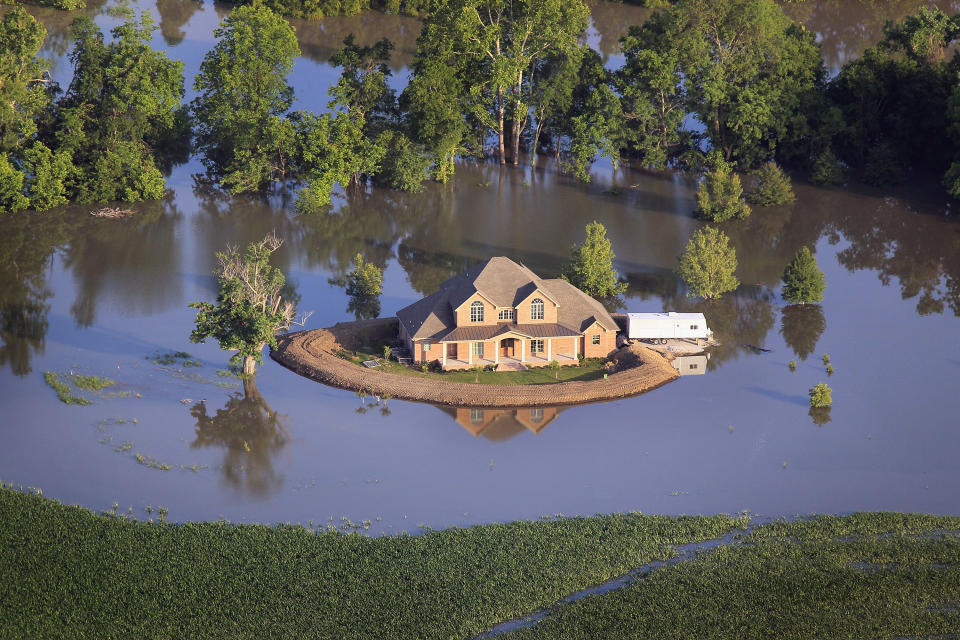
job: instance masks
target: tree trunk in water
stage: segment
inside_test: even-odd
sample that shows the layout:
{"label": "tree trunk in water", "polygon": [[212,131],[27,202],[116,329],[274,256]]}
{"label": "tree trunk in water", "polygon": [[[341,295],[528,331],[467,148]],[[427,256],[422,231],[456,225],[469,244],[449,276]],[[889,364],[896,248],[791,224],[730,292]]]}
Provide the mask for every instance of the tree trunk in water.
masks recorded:
{"label": "tree trunk in water", "polygon": [[519,121],[515,119],[512,126],[512,163],[514,166],[518,166],[519,160],[519,149],[520,129],[520,125]]}
{"label": "tree trunk in water", "polygon": [[256,360],[253,356],[244,356],[243,361],[242,371],[243,375],[248,376],[254,375],[256,367]]}
{"label": "tree trunk in water", "polygon": [[504,110],[503,89],[499,87],[498,92],[497,110],[498,114],[498,144],[499,160],[501,165],[506,164],[505,152],[504,129]]}

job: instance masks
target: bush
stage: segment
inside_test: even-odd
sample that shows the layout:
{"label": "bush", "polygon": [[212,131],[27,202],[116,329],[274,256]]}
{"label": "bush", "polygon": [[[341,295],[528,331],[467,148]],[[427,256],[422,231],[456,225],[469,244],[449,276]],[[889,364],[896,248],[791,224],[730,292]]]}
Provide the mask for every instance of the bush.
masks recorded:
{"label": "bush", "polygon": [[846,177],[846,172],[834,153],[829,148],[816,158],[812,168],[811,181],[818,186],[831,186],[843,184]]}
{"label": "bush", "polygon": [[721,168],[706,173],[699,185],[696,197],[698,206],[696,212],[702,219],[718,222],[733,219],[743,219],[750,215],[751,211],[749,206],[743,199],[743,191],[740,178],[730,170],[725,168]]}
{"label": "bush", "polygon": [[832,390],[830,387],[823,383],[819,383],[809,390],[810,404],[811,408],[821,408],[831,406],[832,402],[831,394]]}
{"label": "bush", "polygon": [[872,147],[868,152],[863,177],[864,181],[868,184],[876,186],[886,186],[900,183],[903,179],[903,173],[898,154],[889,144],[884,143]]}
{"label": "bush", "polygon": [[768,162],[763,164],[755,175],[754,186],[748,197],[749,202],[761,206],[778,206],[790,204],[796,201],[789,176],[774,162]]}

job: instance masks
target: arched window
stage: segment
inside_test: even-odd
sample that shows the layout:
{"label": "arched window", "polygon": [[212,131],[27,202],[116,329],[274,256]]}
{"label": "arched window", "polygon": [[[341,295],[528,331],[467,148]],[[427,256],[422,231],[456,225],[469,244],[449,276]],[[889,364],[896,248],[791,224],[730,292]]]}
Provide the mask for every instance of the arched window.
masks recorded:
{"label": "arched window", "polygon": [[471,322],[484,322],[484,306],[482,302],[478,300],[473,302],[470,307],[470,318]]}
{"label": "arched window", "polygon": [[544,304],[543,300],[539,298],[535,298],[531,303],[531,320],[544,320]]}
{"label": "arched window", "polygon": [[470,421],[472,425],[478,426],[482,424],[484,419],[484,411],[481,409],[470,409]]}
{"label": "arched window", "polygon": [[544,417],[544,412],[542,408],[531,408],[530,411],[530,422],[537,424],[543,421]]}

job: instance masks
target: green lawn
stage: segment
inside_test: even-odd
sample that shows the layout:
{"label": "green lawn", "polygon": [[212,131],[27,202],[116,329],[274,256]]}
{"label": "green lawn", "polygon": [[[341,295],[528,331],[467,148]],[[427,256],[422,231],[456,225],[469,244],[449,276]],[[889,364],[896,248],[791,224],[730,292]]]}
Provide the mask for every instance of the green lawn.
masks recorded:
{"label": "green lawn", "polygon": [[482,371],[478,373],[472,370],[462,370],[438,373],[422,371],[414,367],[400,364],[394,360],[387,361],[382,358],[382,349],[368,348],[355,351],[342,351],[340,356],[360,365],[366,360],[377,359],[382,363],[378,370],[402,375],[453,382],[465,382],[469,383],[523,385],[550,384],[560,382],[578,380],[582,381],[593,380],[603,377],[605,360],[597,358],[585,359],[581,365],[560,367],[555,373],[547,367],[533,368],[523,371]]}
{"label": "green lawn", "polygon": [[673,545],[717,537],[746,524],[746,519],[723,516],[678,518],[635,514],[498,524],[404,536],[372,538],[356,534],[316,533],[299,526],[234,525],[222,523],[152,524],[96,515],[87,510],[3,487],[0,500],[0,638],[296,638],[447,639],[473,636],[500,621],[548,606],[569,593],[603,581],[655,559],[670,558]]}

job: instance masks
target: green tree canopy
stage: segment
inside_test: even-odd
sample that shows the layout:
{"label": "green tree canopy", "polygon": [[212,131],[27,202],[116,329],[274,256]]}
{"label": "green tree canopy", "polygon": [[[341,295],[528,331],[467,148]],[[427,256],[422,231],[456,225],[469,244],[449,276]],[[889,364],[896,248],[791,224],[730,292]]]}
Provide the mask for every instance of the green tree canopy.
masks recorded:
{"label": "green tree canopy", "polygon": [[235,246],[216,254],[217,264],[214,271],[219,287],[216,304],[203,301],[191,303],[191,307],[198,309],[195,328],[190,337],[192,342],[203,342],[208,338],[215,338],[222,349],[238,351],[230,360],[235,365],[242,365],[243,374],[252,375],[262,359],[262,351],[265,346],[276,346],[276,335],[295,324],[303,325],[308,315],[296,320],[296,308],[289,295],[285,301],[283,294],[286,279],[280,270],[270,265],[270,258],[283,242],[271,233],[261,241],[250,243],[242,255]]}
{"label": "green tree canopy", "polygon": [[[442,130],[448,132],[455,130],[436,101],[469,96],[469,100],[461,101],[460,108],[483,131],[497,137],[497,152],[501,162],[506,164],[508,145],[513,164],[518,164],[520,139],[530,120],[531,95],[534,91],[533,70],[545,56],[574,51],[588,22],[589,11],[582,0],[450,0],[437,3],[426,20],[418,42],[418,53],[414,62],[415,76],[429,72],[431,80],[427,85],[455,88],[455,93],[430,96],[423,94],[424,86],[416,85],[407,99],[419,101],[418,118],[420,126],[443,123]],[[452,79],[453,75],[459,76],[463,84],[458,88]],[[449,72],[438,68],[436,64],[448,66]]]}
{"label": "green tree canopy", "polygon": [[570,261],[564,267],[561,277],[582,291],[596,298],[610,298],[625,292],[627,283],[620,281],[617,273],[612,264],[615,257],[610,242],[606,236],[606,229],[601,223],[594,221],[586,225],[586,237],[584,243],[572,245]]}
{"label": "green tree canopy", "polygon": [[708,226],[695,231],[680,257],[677,272],[688,288],[688,297],[702,297],[709,300],[720,297],[723,293],[736,289],[740,284],[735,275],[737,264],[735,249],[729,246],[729,239],[722,231]]}
{"label": "green tree canopy", "polygon": [[49,77],[45,63],[36,57],[44,41],[46,34],[44,27],[22,8],[18,6],[7,12],[0,21],[0,153],[17,151],[30,144],[28,141],[37,131],[35,119],[40,111],[49,104],[50,98],[47,88]]}
{"label": "green tree canopy", "polygon": [[287,77],[300,50],[293,29],[288,22],[265,6],[258,4],[236,8],[214,32],[218,43],[206,54],[193,86],[199,94],[192,104],[196,124],[195,139],[208,174],[233,193],[261,190],[271,182],[285,177],[290,163],[289,150],[293,148],[294,128],[285,116],[293,101],[293,89],[287,82]]}
{"label": "green tree canopy", "polygon": [[784,299],[789,302],[803,304],[820,302],[823,298],[823,292],[826,286],[824,273],[818,268],[816,260],[807,246],[803,246],[786,267],[782,276],[783,286],[782,292]]}
{"label": "green tree canopy", "polygon": [[780,144],[809,133],[803,107],[807,95],[821,93],[825,72],[815,35],[793,24],[772,0],[680,0],[668,13],[669,23],[663,26],[667,37],[679,53],[688,108],[705,125],[711,145],[727,158],[747,167],[775,153]]}

